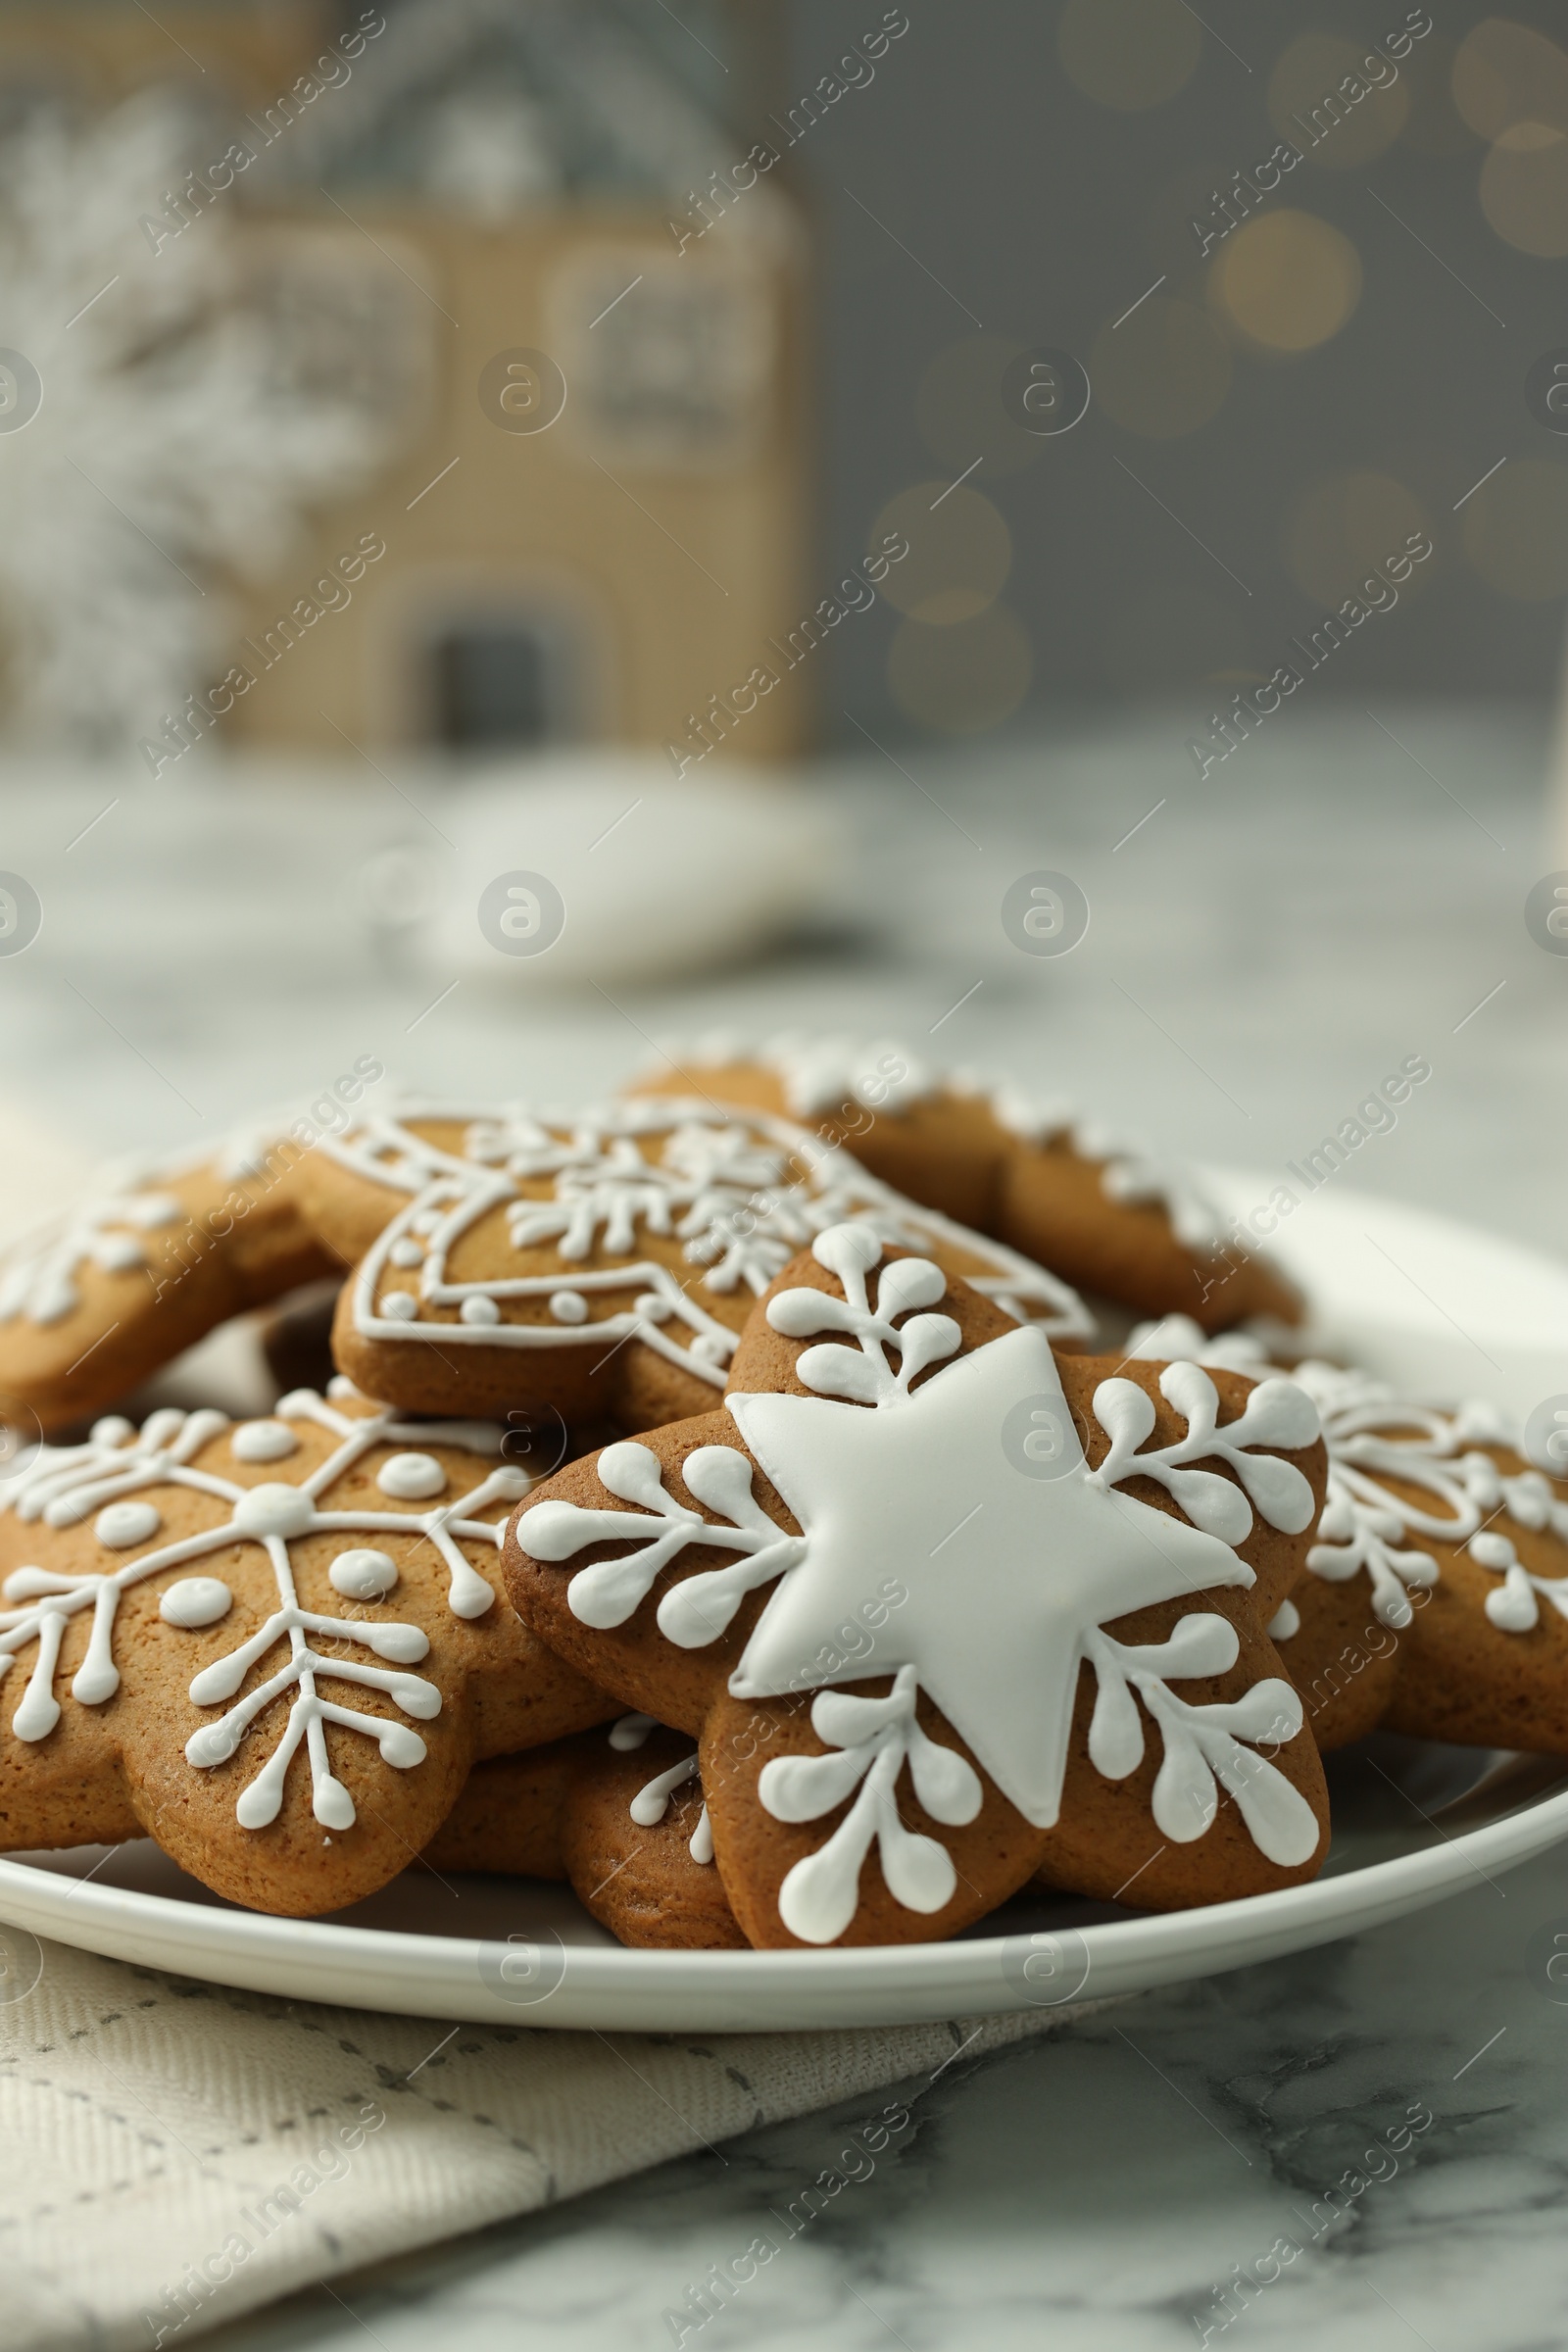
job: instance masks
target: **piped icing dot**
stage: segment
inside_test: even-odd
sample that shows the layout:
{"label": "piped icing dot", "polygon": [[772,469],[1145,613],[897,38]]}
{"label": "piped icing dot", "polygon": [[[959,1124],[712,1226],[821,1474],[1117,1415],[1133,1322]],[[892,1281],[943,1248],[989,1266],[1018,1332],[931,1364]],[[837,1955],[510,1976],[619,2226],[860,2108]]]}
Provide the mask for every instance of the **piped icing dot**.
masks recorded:
{"label": "piped icing dot", "polygon": [[398,1566],[386,1552],[372,1548],[354,1548],[339,1554],[328,1570],[329,1581],[336,1591],[348,1597],[367,1601],[382,1597],[398,1583]]}
{"label": "piped icing dot", "polygon": [[204,1576],[179,1579],[165,1591],[160,1601],[160,1614],[167,1623],[192,1631],[219,1622],[231,1609],[233,1596],[229,1587],[220,1579]]}
{"label": "piped icing dot", "polygon": [[425,1235],[433,1234],[440,1222],[440,1212],[433,1209],[426,1209],[418,1212],[410,1220],[412,1229],[416,1233]]}
{"label": "piped icing dot", "polygon": [[657,1323],[666,1322],[673,1310],[669,1302],[652,1291],[637,1296],[634,1301],[634,1310],[647,1320]]}
{"label": "piped icing dot", "polygon": [[448,1482],[446,1470],[431,1454],[410,1451],[392,1455],[382,1466],[377,1475],[377,1484],[384,1494],[399,1499],[420,1499],[442,1493]]}
{"label": "piped icing dot", "polygon": [[491,1327],[501,1322],[501,1310],[496,1300],[486,1295],[475,1295],[464,1299],[460,1309],[460,1320],[470,1326]]}
{"label": "piped icing dot", "polygon": [[108,1547],[119,1549],[129,1548],[147,1542],[158,1532],[163,1523],[161,1512],[151,1503],[144,1501],[125,1501],[110,1504],[100,1511],[94,1523],[94,1532],[100,1542]]}
{"label": "piped icing dot", "polygon": [[398,1321],[412,1321],[417,1318],[418,1302],[414,1295],[405,1291],[395,1291],[386,1295],[381,1301],[381,1311],[386,1317]]}
{"label": "piped icing dot", "polygon": [[399,1267],[412,1268],[422,1263],[425,1253],[420,1242],[406,1236],[393,1243],[388,1253],[391,1262]]}
{"label": "piped icing dot", "polygon": [[248,1463],[265,1463],[285,1458],[299,1449],[298,1434],[281,1421],[270,1418],[243,1423],[234,1432],[231,1442],[232,1452],[237,1460]]}
{"label": "piped icing dot", "polygon": [[232,1522],[237,1531],[246,1536],[292,1538],[307,1532],[315,1515],[314,1498],[302,1489],[279,1483],[265,1483],[249,1490],[233,1507]]}
{"label": "piped icing dot", "polygon": [[118,1447],[122,1446],[135,1435],[134,1425],[127,1419],[119,1415],[110,1415],[102,1417],[91,1426],[90,1437],[93,1444]]}
{"label": "piped icing dot", "polygon": [[588,1319],[589,1308],[586,1298],[578,1291],[564,1289],[553,1293],[549,1299],[550,1312],[558,1322],[568,1325],[580,1325]]}

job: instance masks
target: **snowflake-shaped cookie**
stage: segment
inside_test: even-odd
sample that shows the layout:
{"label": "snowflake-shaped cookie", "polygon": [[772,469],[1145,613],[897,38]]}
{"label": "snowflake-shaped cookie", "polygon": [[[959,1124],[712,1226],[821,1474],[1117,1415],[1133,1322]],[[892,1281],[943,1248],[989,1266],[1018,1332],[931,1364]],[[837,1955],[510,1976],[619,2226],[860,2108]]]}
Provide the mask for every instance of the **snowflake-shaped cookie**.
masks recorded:
{"label": "snowflake-shaped cookie", "polygon": [[485,1572],[527,1476],[500,1458],[502,1432],[491,1425],[414,1422],[366,1402],[344,1383],[334,1402],[297,1391],[270,1418],[232,1426],[218,1411],[157,1412],[139,1433],[122,1419],[101,1420],[83,1446],[46,1448],[0,1492],[0,1787],[11,1845],[66,1844],[111,1833],[122,1788],[133,1820],[207,1884],[271,1910],[323,1910],[391,1877],[441,1822],[475,1755],[554,1738],[599,1717],[603,1702],[521,1632]]}
{"label": "snowflake-shaped cookie", "polygon": [[888,1940],[949,1933],[995,1904],[1044,1863],[1064,1882],[1099,1891],[1141,1870],[1140,1900],[1168,1904],[1279,1884],[1306,1873],[1321,1850],[1323,1791],[1298,1708],[1261,1631],[1293,1580],[1321,1496],[1322,1459],[1312,1402],[1289,1381],[1215,1380],[1191,1362],[1124,1378],[1088,1359],[1056,1358],[1040,1329],[1013,1325],[931,1259],[899,1254],[871,1227],[853,1221],[823,1231],[759,1303],[737,1352],[724,1411],[612,1446],[547,1483],[515,1517],[505,1551],[509,1588],[525,1620],[619,1698],[698,1737],[718,1865],[738,1920],[753,1942]]}

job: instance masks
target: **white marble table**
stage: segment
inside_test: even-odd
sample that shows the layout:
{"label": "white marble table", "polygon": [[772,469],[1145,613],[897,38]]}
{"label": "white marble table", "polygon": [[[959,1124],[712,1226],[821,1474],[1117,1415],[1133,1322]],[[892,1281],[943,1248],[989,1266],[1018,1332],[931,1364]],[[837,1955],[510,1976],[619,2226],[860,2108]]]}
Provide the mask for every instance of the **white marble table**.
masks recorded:
{"label": "white marble table", "polygon": [[[32,877],[50,911],[36,948],[0,965],[8,1084],[21,1110],[60,1124],[81,1147],[179,1141],[266,1100],[318,1085],[363,1052],[441,1092],[574,1094],[619,1077],[653,1034],[715,1022],[886,1029],[954,1058],[1002,1063],[1191,1155],[1269,1169],[1312,1147],[1403,1055],[1426,1054],[1434,1072],[1397,1126],[1357,1152],[1353,1181],[1560,1249],[1568,1099],[1567,965],[1535,948],[1521,919],[1526,891],[1560,857],[1544,838],[1541,724],[1504,710],[1379,711],[1394,741],[1357,709],[1304,710],[1199,785],[1174,719],[985,756],[908,760],[920,792],[885,762],[830,771],[859,833],[813,938],[748,970],[677,989],[522,1003],[466,982],[430,1014],[431,975],[373,953],[354,905],[365,856],[419,834],[407,807],[371,776],[261,789],[216,775],[176,788],[14,767],[0,774],[7,864]],[[1526,1975],[1531,1932],[1568,1912],[1568,1859],[1552,1857],[1421,1916],[1324,1951],[1140,2000],[1047,2042],[909,2089],[910,2128],[690,2344],[944,2347],[1122,2352],[1203,2343],[1508,2352],[1568,2342],[1568,2017]],[[351,2352],[363,2343],[469,2352],[521,2344],[589,2352],[676,2342],[667,2313],[831,2163],[871,2102],[765,2132],[531,2220],[316,2290],[211,2338],[228,2352]],[[1071,871],[1095,909],[1084,947],[1057,964],[1017,956],[997,920],[1006,882],[1036,866]],[[1411,2108],[1431,2117],[1386,2178],[1351,2195],[1345,2180]],[[1235,2277],[1280,2274],[1243,2304]],[[122,806],[65,847],[115,795]]]}

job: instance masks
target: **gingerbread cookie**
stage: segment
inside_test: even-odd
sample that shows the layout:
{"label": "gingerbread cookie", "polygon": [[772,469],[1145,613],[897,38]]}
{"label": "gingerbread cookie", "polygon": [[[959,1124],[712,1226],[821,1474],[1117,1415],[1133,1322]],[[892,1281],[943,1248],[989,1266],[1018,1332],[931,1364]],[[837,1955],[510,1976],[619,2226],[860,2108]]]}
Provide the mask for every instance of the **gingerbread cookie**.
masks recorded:
{"label": "gingerbread cookie", "polygon": [[867,1169],[902,1192],[1017,1249],[1089,1294],[1145,1316],[1182,1309],[1210,1331],[1264,1314],[1294,1324],[1302,1308],[1294,1288],[1257,1255],[1238,1220],[1228,1224],[1187,1173],[1160,1164],[1057,1101],[1033,1099],[1013,1084],[960,1071],[943,1074],[895,1044],[783,1035],[753,1051],[724,1032],[684,1048],[673,1044],[654,1071],[633,1082],[632,1094],[691,1093],[774,1112],[810,1124],[821,1139],[847,1147]]}
{"label": "gingerbread cookie", "polygon": [[[1326,1500],[1302,1575],[1272,1633],[1321,1748],[1339,1746],[1379,1727],[1454,1742],[1568,1753],[1568,1493],[1527,1462],[1517,1427],[1484,1402],[1446,1412],[1415,1402],[1362,1372],[1308,1360],[1290,1373],[1318,1405],[1330,1466]],[[1269,1371],[1256,1341],[1234,1334],[1201,1349],[1201,1357],[1261,1376]],[[1138,1342],[1157,1353],[1198,1335],[1166,1322]]]}
{"label": "gingerbread cookie", "polygon": [[122,1420],[101,1421],[83,1446],[43,1448],[26,1471],[0,1487],[0,1846],[49,1847],[145,1831],[205,1885],[255,1909],[303,1915],[332,1910],[387,1882],[429,1840],[452,1808],[475,1760],[554,1740],[611,1712],[597,1691],[530,1636],[497,1594],[493,1569],[505,1512],[527,1487],[526,1474],[503,1461],[495,1426],[410,1422],[338,1385],[332,1402],[305,1391],[283,1398],[272,1417],[232,1426],[219,1412],[159,1412],[139,1434]]}
{"label": "gingerbread cookie", "polygon": [[540,1400],[572,1421],[601,1414],[625,1427],[650,1427],[717,1403],[739,1332],[758,1294],[811,1235],[851,1214],[870,1221],[884,1239],[927,1250],[1008,1311],[1063,1342],[1087,1335],[1090,1321],[1072,1291],[1011,1250],[901,1199],[852,1159],[770,1114],[716,1109],[702,1101],[614,1102],[574,1116],[515,1110],[467,1118],[408,1110],[398,1121],[376,1119],[320,1148],[308,1180],[313,1213],[335,1247],[363,1241],[374,1209],[382,1221],[340,1300],[334,1332],[336,1361],[362,1386],[410,1409],[506,1412]]}
{"label": "gingerbread cookie", "polygon": [[423,1849],[422,1858],[439,1873],[467,1872],[561,1880],[567,1876],[562,1853],[563,1820],[566,1803],[582,1773],[585,1757],[578,1739],[569,1737],[528,1750],[492,1757],[475,1765],[446,1820]]}
{"label": "gingerbread cookie", "polygon": [[1161,1909],[1257,1891],[1309,1878],[1326,1850],[1326,1801],[1317,1753],[1264,1630],[1295,1579],[1322,1497],[1325,1463],[1311,1400],[1290,1382],[1066,1357],[932,1259],[906,1255],[863,1223],[820,1233],[755,1306],[735,1354],[724,1409],[614,1445],[545,1481],[514,1517],[503,1551],[508,1588],[520,1614],[551,1647],[625,1703],[697,1738],[718,1871],[741,1932],[757,1946],[925,1940],[958,1932],[1043,1869],[1054,1883],[1100,1897],[1138,1878],[1140,1902]]}
{"label": "gingerbread cookie", "polygon": [[305,1145],[293,1134],[270,1132],[237,1137],[213,1153],[122,1169],[62,1221],[14,1245],[0,1267],[0,1409],[21,1442],[84,1422],[228,1317],[330,1272],[332,1260],[299,1214],[294,1186]]}
{"label": "gingerbread cookie", "polygon": [[469,1872],[570,1881],[585,1908],[624,1944],[657,1948],[746,1948],[716,1871],[693,1741],[633,1712],[611,1725],[521,1754],[493,1758],[475,1767],[450,1815],[421,1856],[437,1873]]}

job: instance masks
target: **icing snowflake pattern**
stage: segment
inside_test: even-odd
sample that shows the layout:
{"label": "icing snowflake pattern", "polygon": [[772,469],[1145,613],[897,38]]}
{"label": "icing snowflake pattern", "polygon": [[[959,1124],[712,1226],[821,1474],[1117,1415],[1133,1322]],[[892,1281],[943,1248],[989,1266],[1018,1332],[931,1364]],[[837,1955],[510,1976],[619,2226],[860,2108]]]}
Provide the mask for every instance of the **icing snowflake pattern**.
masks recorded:
{"label": "icing snowflake pattern", "polygon": [[[1365,1570],[1377,1619],[1397,1632],[1412,1622],[1411,1594],[1439,1582],[1439,1564],[1411,1536],[1464,1546],[1475,1563],[1504,1578],[1484,1601],[1488,1619],[1501,1631],[1526,1633],[1538,1625],[1542,1598],[1568,1618],[1568,1580],[1536,1576],[1521,1564],[1513,1539],[1493,1524],[1499,1515],[1530,1531],[1547,1530],[1568,1542],[1568,1507],[1539,1470],[1505,1473],[1480,1446],[1493,1443],[1519,1451],[1522,1432],[1488,1405],[1474,1401],[1449,1414],[1411,1402],[1367,1374],[1312,1359],[1289,1375],[1314,1398],[1331,1463],[1326,1499],[1305,1566],[1324,1582],[1343,1583]],[[1200,1360],[1261,1378],[1270,1372],[1260,1342],[1244,1333],[1209,1342],[1187,1318],[1173,1317],[1134,1334],[1132,1352],[1157,1358],[1173,1347],[1190,1348]]]}
{"label": "icing snowflake pattern", "polygon": [[[986,1261],[968,1279],[1019,1321],[1038,1320],[1054,1338],[1087,1338],[1091,1319],[1071,1289],[1019,1255],[903,1200],[842,1152],[766,1113],[728,1113],[705,1102],[654,1100],[611,1103],[587,1117],[516,1109],[467,1118],[463,1159],[410,1135],[407,1120],[465,1117],[454,1108],[409,1105],[400,1121],[370,1121],[349,1138],[322,1141],[346,1166],[411,1196],[364,1259],[354,1282],[354,1317],[362,1337],[533,1348],[580,1347],[592,1299],[617,1301],[593,1327],[593,1339],[611,1347],[631,1336],[720,1391],[737,1335],[704,1305],[702,1294],[762,1293],[787,1261],[819,1233],[852,1216],[869,1223],[883,1240],[917,1250],[950,1240]],[[478,1220],[504,1209],[510,1242],[518,1251],[548,1244],[568,1263],[602,1249],[631,1255],[645,1233],[677,1239],[699,1278],[688,1285],[654,1257],[573,1273],[568,1285],[559,1272],[454,1282],[447,1271],[454,1248]],[[504,1300],[540,1300],[550,1319],[508,1321],[501,1310]],[[391,1267],[408,1268],[417,1287],[382,1293]],[[519,1189],[548,1177],[552,1195],[541,1199]],[[457,1310],[457,1322],[423,1315],[424,1306]]]}
{"label": "icing snowflake pattern", "polygon": [[[774,1759],[760,1776],[760,1801],[781,1820],[810,1821],[855,1798],[831,1837],[788,1873],[779,1896],[782,1921],[802,1941],[831,1942],[855,1917],[861,1862],[875,1839],[890,1892],[907,1909],[934,1913],[954,1895],[956,1878],[947,1847],[905,1828],[893,1794],[905,1766],[930,1818],[959,1826],[977,1815],[982,1785],[966,1759],[929,1740],[915,1714],[923,1690],[1020,1812],[1039,1829],[1057,1821],[1080,1665],[1097,1678],[1090,1759],[1108,1778],[1125,1778],[1145,1754],[1140,1699],[1164,1742],[1152,1807],[1162,1836],[1186,1843],[1205,1833],[1225,1788],[1261,1852],[1284,1867],[1307,1860],[1320,1835],[1309,1805],[1257,1747],[1300,1731],[1300,1700],[1283,1680],[1263,1680],[1234,1703],[1190,1704],[1171,1682],[1229,1671],[1241,1652],[1236,1628],[1214,1612],[1184,1615],[1163,1643],[1121,1644],[1102,1629],[1138,1608],[1255,1578],[1235,1551],[1258,1516],[1289,1533],[1308,1525],[1313,1494],[1301,1472],[1261,1447],[1300,1448],[1318,1435],[1312,1401],[1287,1379],[1265,1379],[1222,1429],[1214,1383],[1193,1362],[1167,1365],[1160,1391],[1187,1423],[1181,1438],[1147,1452],[1155,1407],[1137,1384],[1112,1377],[1096,1390],[1092,1409],[1111,1444],[1098,1471],[1087,1466],[1044,1333],[1025,1325],[961,1356],[958,1325],[933,1308],[947,1288],[941,1268],[918,1257],[885,1263],[878,1235],[852,1222],[819,1234],[812,1252],[844,1292],[786,1290],[768,1304],[771,1326],[794,1339],[829,1335],[798,1355],[795,1374],[811,1396],[732,1393],[725,1405],[746,1446],[703,1446],[682,1466],[683,1483],[717,1524],[675,1502],[650,1447],[622,1441],[599,1456],[599,1479],[633,1514],[544,1499],[522,1521],[519,1540],[537,1559],[563,1562],[591,1544],[615,1541],[634,1547],[573,1573],[567,1603],[581,1622],[601,1629],[625,1623],[664,1568],[692,1544],[737,1556],[669,1588],[656,1612],[660,1632],[679,1647],[699,1648],[721,1635],[749,1592],[774,1586],[728,1685],[732,1696],[759,1699],[815,1688],[810,1720],[827,1755]],[[910,1596],[855,1675],[892,1675],[893,1690],[877,1699],[821,1688],[844,1668],[812,1664],[858,1582],[896,1565]],[[1017,1408],[1052,1418],[1066,1447],[1049,1478],[1019,1472],[1000,1435]],[[766,1515],[751,1491],[755,1458],[803,1530],[790,1536]],[[1120,1491],[1133,1476],[1157,1480],[1186,1516],[1177,1520]],[[976,1505],[932,1550],[931,1532],[971,1492]],[[1241,1484],[1196,1466],[1218,1455]],[[867,1278],[882,1265],[874,1303]]]}
{"label": "icing snowflake pattern", "polygon": [[[188,1695],[197,1707],[236,1701],[186,1740],[186,1759],[201,1770],[231,1759],[252,1723],[275,1699],[295,1691],[280,1742],[235,1804],[241,1826],[257,1830],[277,1818],[289,1764],[303,1742],[309,1755],[315,1818],[329,1830],[347,1830],[356,1818],[352,1797],[331,1772],[324,1730],[327,1723],[375,1739],[386,1763],[408,1770],[424,1760],[424,1742],[405,1726],[321,1697],[318,1675],[383,1691],[410,1718],[428,1721],[441,1710],[436,1686],[406,1671],[428,1654],[428,1637],[415,1625],[319,1615],[299,1605],[289,1542],[313,1534],[358,1538],[327,1572],[335,1589],[358,1600],[377,1600],[397,1582],[394,1562],[363,1542],[377,1535],[418,1533],[433,1543],[449,1573],[448,1605],[464,1621],[480,1617],[494,1602],[495,1591],[459,1548],[458,1538],[500,1545],[506,1521],[477,1518],[486,1505],[515,1501],[528,1488],[527,1474],[509,1466],[491,1470],[466,1494],[419,1512],[325,1508],[317,1499],[373,1446],[441,1444],[482,1455],[499,1453],[501,1431],[487,1424],[408,1422],[387,1411],[362,1418],[343,1415],[312,1392],[299,1390],[280,1401],[276,1420],[240,1425],[233,1438],[237,1458],[264,1463],[296,1449],[290,1422],[316,1423],[340,1442],[302,1483],[242,1485],[193,1465],[198,1453],[230,1426],[221,1412],[160,1410],[138,1433],[122,1418],[105,1418],[81,1446],[44,1447],[24,1473],[0,1487],[0,1499],[22,1519],[64,1529],[90,1518],[105,1549],[135,1548],[157,1534],[163,1520],[155,1504],[124,1499],[169,1485],[211,1496],[229,1506],[223,1523],[101,1569],[72,1575],[24,1565],[10,1573],[0,1594],[0,1678],[34,1644],[33,1670],[10,1721],[14,1737],[29,1743],[46,1738],[61,1718],[54,1678],[71,1618],[91,1609],[90,1640],[70,1690],[81,1706],[103,1705],[121,1687],[113,1638],[120,1597],[133,1586],[244,1541],[263,1545],[275,1578],[277,1606],[248,1638],[194,1677]],[[233,1595],[216,1577],[189,1577],[165,1590],[160,1614],[176,1628],[212,1625],[228,1613]],[[393,1455],[377,1478],[388,1496],[430,1496],[447,1483],[434,1456],[413,1451]],[[253,1667],[285,1641],[288,1657],[270,1677],[236,1699]],[[389,1664],[382,1666],[315,1649],[312,1637],[355,1644]]]}

